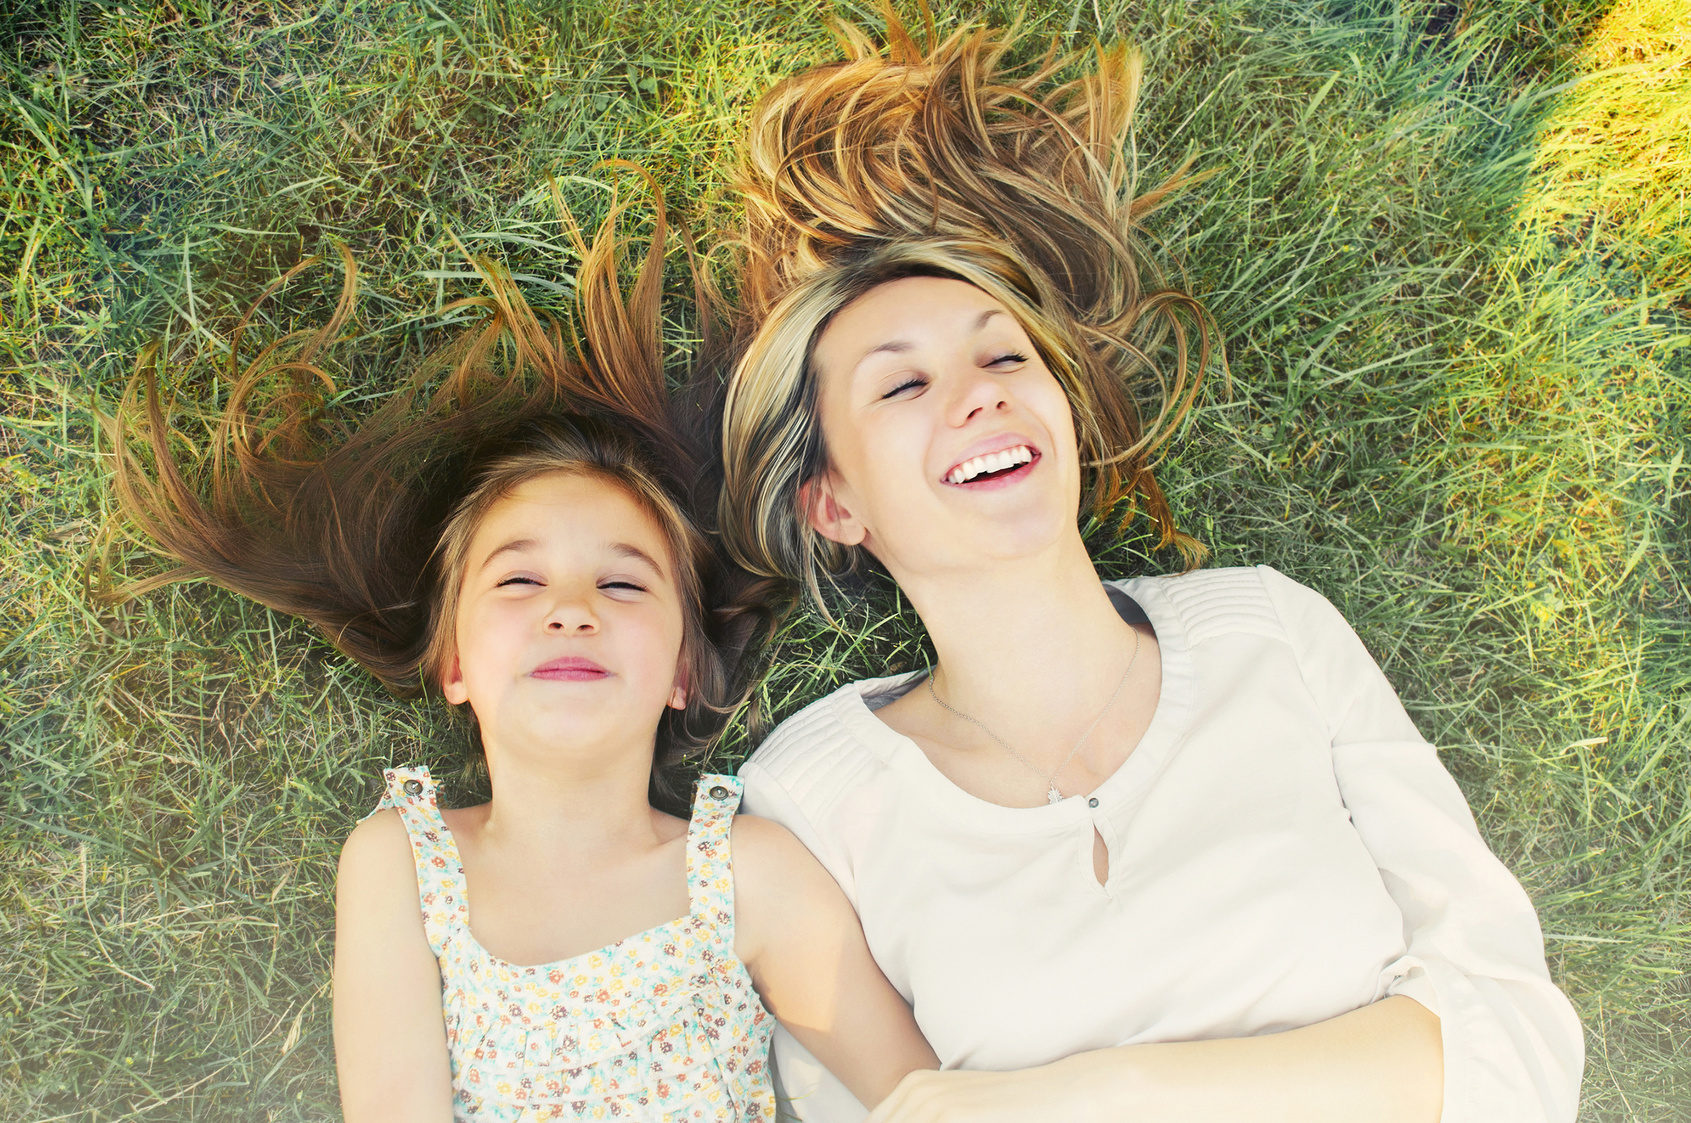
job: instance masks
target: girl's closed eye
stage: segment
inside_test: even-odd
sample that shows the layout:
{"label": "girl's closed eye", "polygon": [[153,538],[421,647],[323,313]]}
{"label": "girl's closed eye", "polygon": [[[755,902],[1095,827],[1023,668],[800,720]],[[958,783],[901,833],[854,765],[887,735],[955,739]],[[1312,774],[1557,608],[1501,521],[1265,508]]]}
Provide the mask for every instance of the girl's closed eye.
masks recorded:
{"label": "girl's closed eye", "polygon": [[598,587],[602,590],[615,590],[620,592],[637,593],[644,593],[649,591],[647,586],[630,578],[616,578],[600,582]]}
{"label": "girl's closed eye", "polygon": [[538,587],[544,584],[539,578],[529,574],[514,574],[498,580],[495,587],[500,588],[521,584],[526,584]]}

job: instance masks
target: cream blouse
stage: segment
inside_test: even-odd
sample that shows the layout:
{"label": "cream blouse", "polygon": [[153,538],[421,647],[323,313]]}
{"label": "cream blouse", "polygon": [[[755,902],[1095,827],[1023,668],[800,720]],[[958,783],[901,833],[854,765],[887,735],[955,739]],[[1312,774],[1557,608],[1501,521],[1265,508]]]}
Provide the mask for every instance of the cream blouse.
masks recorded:
{"label": "cream blouse", "polygon": [[[1091,794],[1036,808],[1005,808],[964,793],[871,711],[920,681],[919,674],[851,683],[786,720],[743,766],[744,810],[785,824],[819,857],[855,905],[877,962],[905,998],[945,1067],[1010,1071],[1113,1045],[1258,1035],[1319,1022],[1396,993],[1410,996],[1440,1015],[1444,1049],[1445,1123],[1574,1120],[1584,1047],[1576,1012],[1547,975],[1540,928],[1530,899],[1480,838],[1464,798],[1353,631],[1322,596],[1267,567],[1213,570],[1117,583],[1154,626],[1162,657],[1162,688],[1151,724],[1126,762]],[[808,1123],[860,1121],[865,1109],[784,1030],[776,1030],[777,1071],[794,1114]],[[1091,864],[1094,829],[1108,846],[1108,882],[1100,886]]]}

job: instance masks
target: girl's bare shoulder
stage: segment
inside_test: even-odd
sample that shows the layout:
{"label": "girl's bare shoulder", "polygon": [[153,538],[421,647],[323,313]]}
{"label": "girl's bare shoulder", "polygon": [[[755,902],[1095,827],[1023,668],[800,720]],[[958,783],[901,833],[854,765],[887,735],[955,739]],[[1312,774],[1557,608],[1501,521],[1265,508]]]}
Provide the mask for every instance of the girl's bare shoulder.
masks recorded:
{"label": "girl's bare shoulder", "polygon": [[355,826],[342,847],[335,889],[337,939],[346,944],[391,949],[408,947],[419,955],[429,949],[419,905],[416,865],[407,829],[398,809],[386,808],[369,815]]}
{"label": "girl's bare shoulder", "polygon": [[773,820],[755,815],[742,813],[734,815],[731,838],[732,851],[737,871],[739,861],[745,857],[757,862],[790,860],[794,852],[809,858],[809,852],[791,831]]}
{"label": "girl's bare shoulder", "polygon": [[415,882],[414,860],[407,830],[398,809],[384,808],[369,815],[357,824],[342,845],[338,868],[337,893],[344,899],[350,894],[368,894],[390,885],[413,887]]}
{"label": "girl's bare shoulder", "polygon": [[743,900],[783,899],[825,886],[832,889],[834,882],[810,851],[790,830],[775,821],[753,815],[741,814],[734,817],[731,839],[732,856],[737,897]]}

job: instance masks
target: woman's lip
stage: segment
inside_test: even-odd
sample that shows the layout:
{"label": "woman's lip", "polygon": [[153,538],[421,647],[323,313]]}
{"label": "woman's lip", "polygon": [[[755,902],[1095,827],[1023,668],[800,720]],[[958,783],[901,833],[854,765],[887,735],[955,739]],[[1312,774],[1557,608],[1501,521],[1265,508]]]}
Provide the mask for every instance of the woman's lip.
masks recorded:
{"label": "woman's lip", "polygon": [[963,450],[962,454],[942,473],[941,479],[947,479],[954,470],[973,459],[1019,447],[1028,448],[1036,461],[1042,455],[1036,442],[1020,432],[1000,432],[993,437],[977,442]]}
{"label": "woman's lip", "polygon": [[580,657],[566,657],[546,662],[530,672],[530,677],[553,681],[594,681],[609,677],[610,672],[592,660]]}
{"label": "woman's lip", "polygon": [[981,491],[996,490],[1012,486],[1027,476],[1042,459],[1036,450],[1033,459],[1003,474],[989,478],[978,478],[957,483],[952,483],[948,480],[941,481],[947,486],[960,489]]}

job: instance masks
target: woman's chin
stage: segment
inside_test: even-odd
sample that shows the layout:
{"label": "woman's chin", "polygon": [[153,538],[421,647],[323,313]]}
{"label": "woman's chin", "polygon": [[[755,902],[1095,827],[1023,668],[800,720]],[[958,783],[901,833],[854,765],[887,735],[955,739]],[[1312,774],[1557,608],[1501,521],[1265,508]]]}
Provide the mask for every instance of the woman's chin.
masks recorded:
{"label": "woman's chin", "polygon": [[1077,525],[1072,518],[1061,522],[1041,516],[1015,520],[995,519],[983,526],[980,520],[969,520],[973,525],[961,527],[954,533],[942,536],[929,536],[930,544],[936,537],[945,544],[939,551],[929,549],[922,558],[911,557],[904,566],[888,565],[889,571],[903,583],[900,571],[917,581],[924,577],[954,579],[976,573],[983,576],[1002,572],[1006,563],[1036,563],[1072,552],[1071,547],[1079,546],[1081,557],[1085,556]]}

